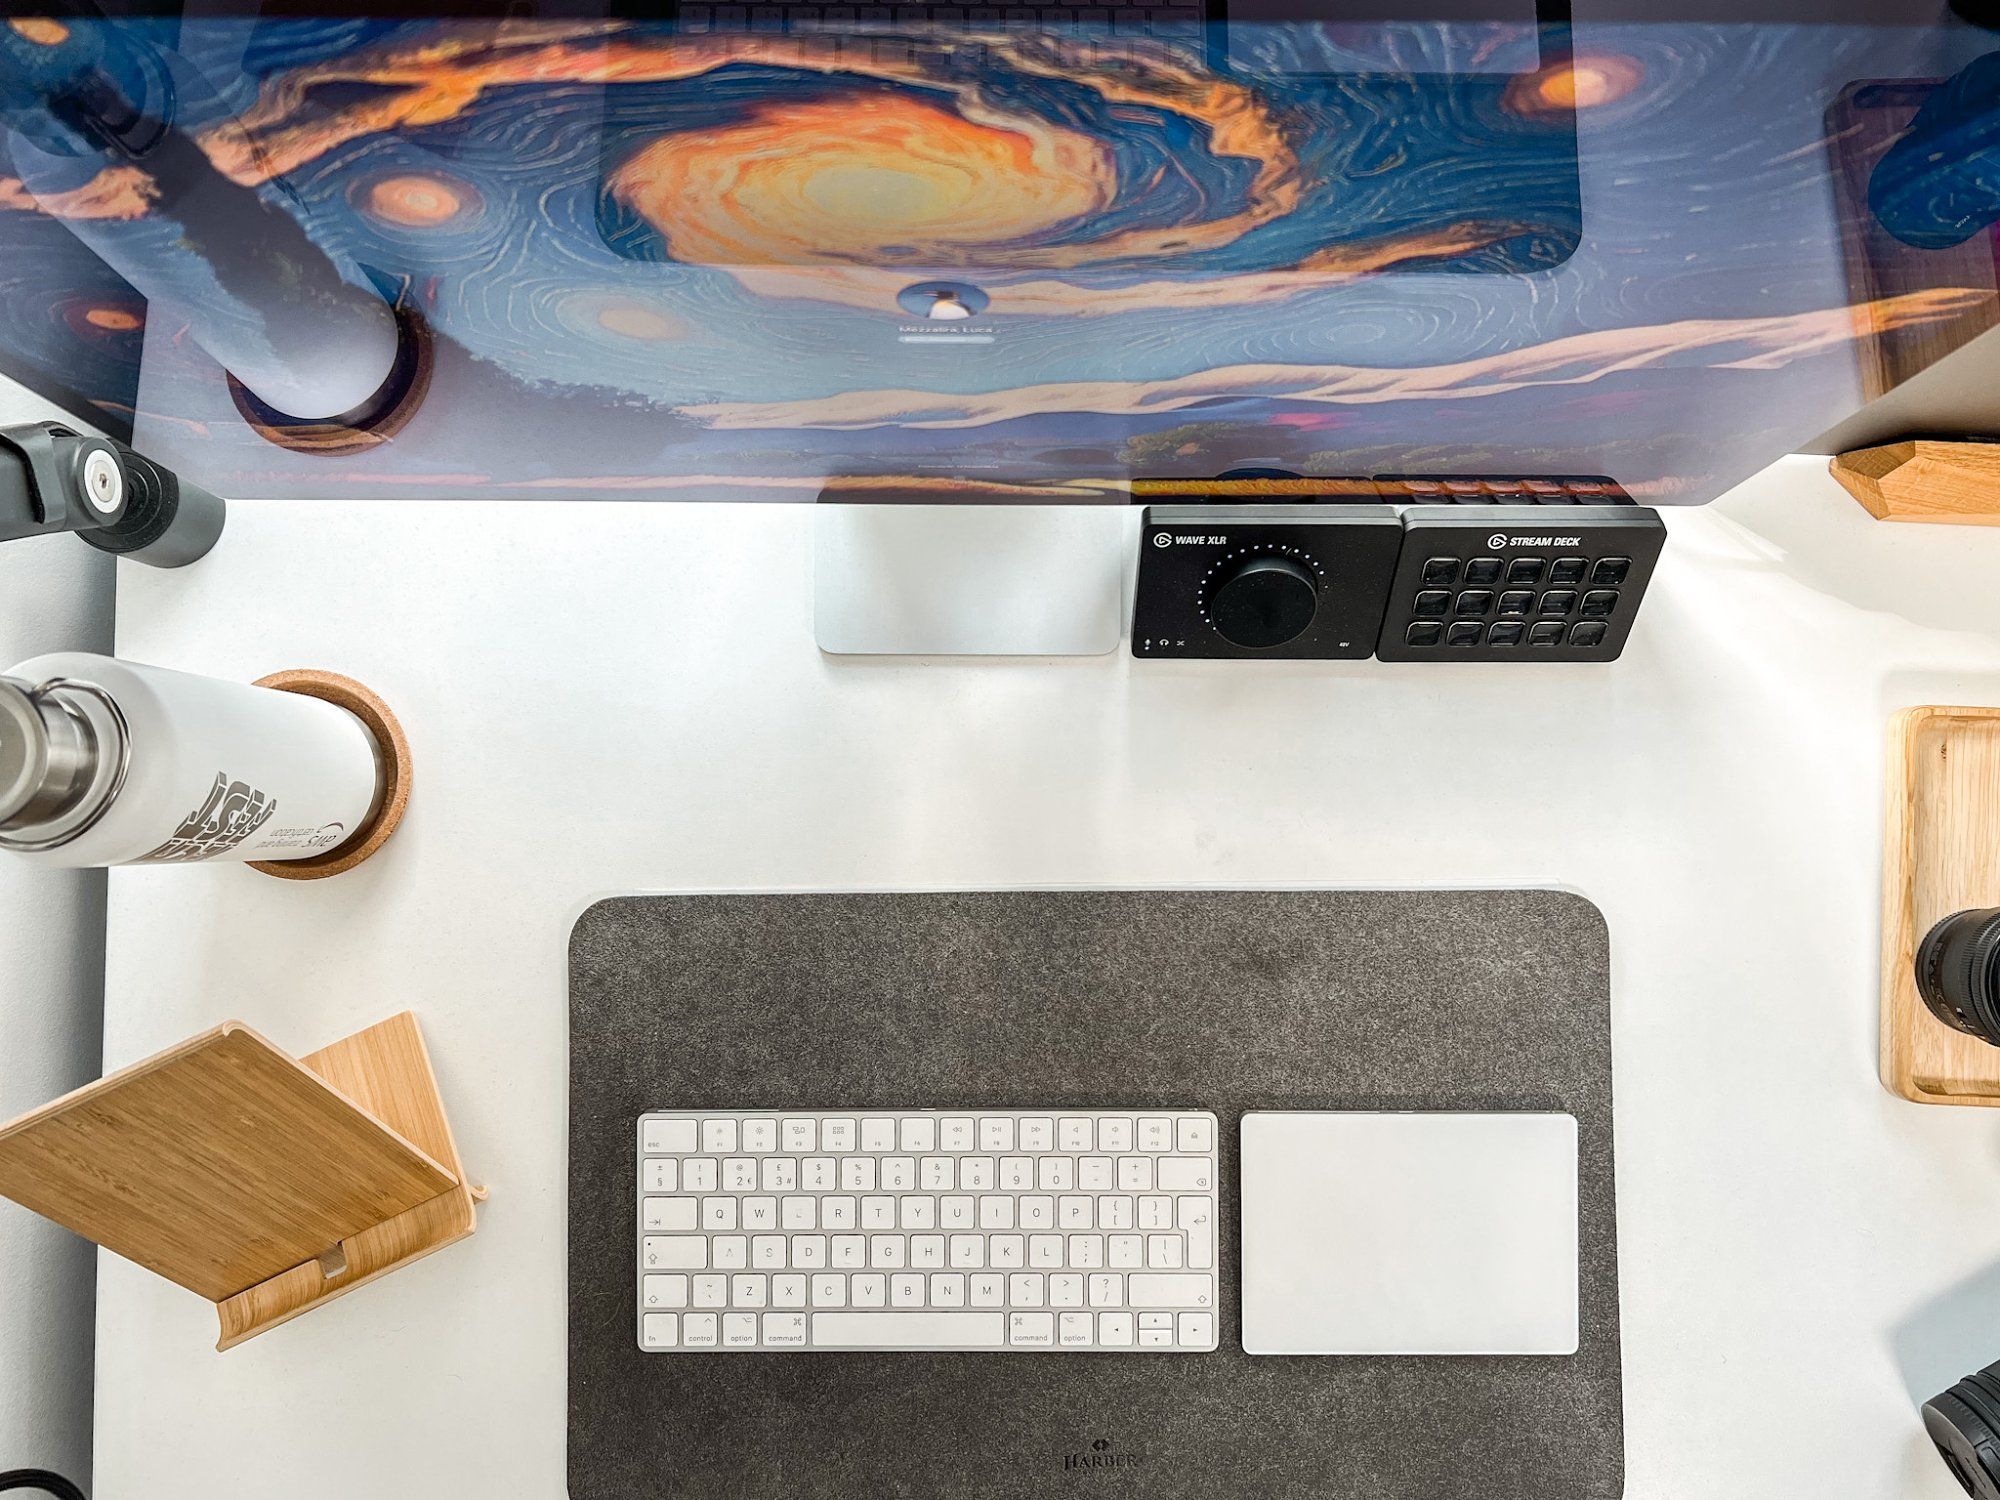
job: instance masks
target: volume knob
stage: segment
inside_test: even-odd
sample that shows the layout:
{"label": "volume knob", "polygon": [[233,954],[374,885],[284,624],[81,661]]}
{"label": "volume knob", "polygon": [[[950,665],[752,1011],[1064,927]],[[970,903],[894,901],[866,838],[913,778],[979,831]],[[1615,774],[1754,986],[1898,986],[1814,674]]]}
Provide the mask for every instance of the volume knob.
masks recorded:
{"label": "volume knob", "polygon": [[1311,625],[1317,610],[1317,587],[1309,569],[1288,557],[1265,555],[1248,558],[1224,573],[1211,590],[1207,608],[1209,620],[1223,637],[1240,648],[1257,649],[1275,647],[1294,639]]}

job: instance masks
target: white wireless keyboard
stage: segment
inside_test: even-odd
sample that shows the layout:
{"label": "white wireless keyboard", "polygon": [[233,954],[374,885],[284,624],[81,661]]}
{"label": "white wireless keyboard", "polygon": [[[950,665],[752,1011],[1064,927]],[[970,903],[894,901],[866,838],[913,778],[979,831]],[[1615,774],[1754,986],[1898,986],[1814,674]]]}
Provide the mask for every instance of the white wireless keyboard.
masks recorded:
{"label": "white wireless keyboard", "polygon": [[1072,1111],[883,1112],[795,1111],[651,1112],[638,1119],[638,1339],[645,1351],[935,1350],[1210,1351],[1217,1347],[1217,1118],[1206,1112]]}

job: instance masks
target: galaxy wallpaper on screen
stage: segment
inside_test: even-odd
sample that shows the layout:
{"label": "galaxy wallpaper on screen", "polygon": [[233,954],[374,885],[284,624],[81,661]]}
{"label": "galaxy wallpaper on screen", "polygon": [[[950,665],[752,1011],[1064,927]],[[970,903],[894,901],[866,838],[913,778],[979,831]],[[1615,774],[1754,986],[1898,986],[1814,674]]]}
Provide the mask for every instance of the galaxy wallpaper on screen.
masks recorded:
{"label": "galaxy wallpaper on screen", "polygon": [[[1851,206],[1838,174],[1907,132],[1916,105],[1995,48],[1974,28],[1594,24],[1581,2],[1570,25],[1385,30],[1296,25],[1164,41],[977,21],[898,34],[583,20],[10,20],[0,66],[0,365],[231,494],[578,494],[807,500],[821,493],[1076,499],[1115,497],[1129,478],[1206,478],[1244,467],[1325,476],[1398,471],[1608,474],[1655,503],[1700,502],[1859,407],[1875,341],[1932,331],[1940,351],[1993,325],[1996,289],[1978,191],[1931,186],[1920,161]],[[278,215],[424,327],[432,368],[421,408],[383,442],[333,455],[291,451],[245,421],[194,307],[260,296],[218,247]],[[201,191],[167,190],[142,150],[50,174],[37,80],[72,75],[83,53],[137,97],[171,77],[172,128],[193,145]],[[1853,105],[1857,83],[1910,82],[1874,115]],[[1961,87],[1952,126],[1977,131],[1986,91]],[[1887,237],[1854,215],[1902,214]],[[1896,261],[1871,282],[1857,254]]]}

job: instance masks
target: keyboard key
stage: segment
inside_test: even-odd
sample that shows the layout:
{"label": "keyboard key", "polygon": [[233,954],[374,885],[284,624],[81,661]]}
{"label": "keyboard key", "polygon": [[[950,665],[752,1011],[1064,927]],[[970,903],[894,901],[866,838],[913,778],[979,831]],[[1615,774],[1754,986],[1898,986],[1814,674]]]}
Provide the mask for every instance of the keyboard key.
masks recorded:
{"label": "keyboard key", "polygon": [[966,1289],[966,1276],[960,1272],[936,1272],[929,1277],[929,1298],[931,1305],[938,1307],[961,1307],[965,1305]]}
{"label": "keyboard key", "polygon": [[777,1149],[778,1132],[777,1121],[770,1119],[750,1119],[742,1123],[742,1150],[755,1155],[769,1154]]}
{"label": "keyboard key", "polygon": [[895,1150],[896,1132],[896,1123],[893,1119],[881,1118],[864,1118],[860,1123],[860,1149],[865,1152],[886,1153]]}
{"label": "keyboard key", "polygon": [[1007,1319],[998,1312],[956,1311],[926,1311],[922,1312],[815,1312],[811,1314],[811,1341],[819,1348],[935,1349],[1000,1348],[1007,1343]]}
{"label": "keyboard key", "polygon": [[724,1308],[728,1306],[729,1292],[729,1277],[721,1274],[705,1274],[692,1277],[692,1305],[697,1308]]}
{"label": "keyboard key", "polygon": [[684,1347],[715,1347],[718,1340],[718,1319],[715,1313],[687,1313],[682,1318],[681,1336]]}
{"label": "keyboard key", "polygon": [[1178,1270],[1184,1265],[1184,1250],[1180,1235],[1176,1234],[1153,1234],[1147,1236],[1147,1266],[1156,1270]]}
{"label": "keyboard key", "polygon": [[1187,1237],[1187,1265],[1194,1269],[1208,1270],[1214,1268],[1214,1210],[1208,1197],[1186,1196],[1176,1199],[1177,1211],[1177,1226]]}
{"label": "keyboard key", "polygon": [[1441,643],[1443,636],[1443,625],[1435,621],[1418,621],[1410,624],[1406,630],[1406,644],[1416,647],[1434,647]]}
{"label": "keyboard key", "polygon": [[1099,1345],[1107,1347],[1125,1347],[1134,1345],[1135,1319],[1133,1313],[1121,1311],[1105,1311],[1097,1314],[1098,1336]]}
{"label": "keyboard key", "polygon": [[1133,1149],[1134,1133],[1133,1123],[1129,1118],[1107,1117],[1097,1121],[1098,1149],[1110,1153],[1128,1152]]}
{"label": "keyboard key", "polygon": [[1156,1165],[1157,1184],[1161,1192],[1206,1191],[1213,1182],[1213,1166],[1204,1158],[1171,1157],[1160,1159]]}
{"label": "keyboard key", "polygon": [[889,1302],[892,1307],[921,1307],[924,1303],[927,1290],[927,1275],[914,1272],[900,1272],[889,1275]]}
{"label": "keyboard key", "polygon": [[1424,590],[1417,594],[1413,609],[1414,614],[1422,619],[1440,618],[1448,613],[1452,596],[1449,592],[1441,590]]}
{"label": "keyboard key", "polygon": [[987,1252],[990,1266],[996,1269],[1009,1270],[1021,1268],[1025,1263],[1025,1237],[1018,1235],[993,1235],[988,1237]]}
{"label": "keyboard key", "polygon": [[706,1153],[720,1155],[735,1152],[738,1148],[738,1123],[732,1118],[720,1118],[710,1117],[701,1122],[702,1143],[700,1149]]}
{"label": "keyboard key", "polygon": [[1213,1313],[1200,1312],[1184,1312],[1177,1315],[1176,1328],[1178,1343],[1184,1347],[1210,1349],[1216,1343]]}
{"label": "keyboard key", "polygon": [[1128,1305],[1137,1308],[1212,1308],[1214,1299],[1213,1279],[1206,1274],[1184,1273],[1180,1274],[1133,1274],[1127,1277],[1126,1299]]}
{"label": "keyboard key", "polygon": [[979,1122],[979,1150],[995,1153],[1013,1151],[1015,1142],[1015,1123],[1011,1118],[997,1117],[982,1117]]}
{"label": "keyboard key", "polygon": [[646,1236],[642,1244],[642,1264],[649,1270],[703,1269],[708,1266],[708,1238],[696,1236]]}
{"label": "keyboard key", "polygon": [[677,1190],[679,1173],[677,1160],[648,1158],[642,1163],[642,1191],[648,1193],[672,1193]]}
{"label": "keyboard key", "polygon": [[806,1306],[807,1294],[807,1279],[803,1274],[788,1273],[771,1276],[770,1281],[770,1297],[772,1306],[778,1308],[800,1308]]}
{"label": "keyboard key", "polygon": [[1016,1312],[1009,1315],[1009,1341],[1016,1346],[1049,1347],[1054,1344],[1054,1315],[1046,1312]]}
{"label": "keyboard key", "polygon": [[1051,1119],[1037,1117],[1019,1121],[1019,1141],[1021,1150],[1034,1153],[1048,1152],[1054,1148],[1055,1125]]}
{"label": "keyboard key", "polygon": [[1449,587],[1457,582],[1461,565],[1460,560],[1454,557],[1432,557],[1423,564],[1420,580],[1424,585],[1434,587]]}
{"label": "keyboard key", "polygon": [[805,1347],[807,1314],[794,1312],[774,1312],[765,1314],[762,1321],[763,1344],[767,1347]]}
{"label": "keyboard key", "polygon": [[912,1117],[899,1120],[897,1148],[900,1152],[920,1154],[935,1150],[937,1123],[935,1119],[928,1117]]}
{"label": "keyboard key", "polygon": [[757,1317],[751,1313],[732,1313],[722,1314],[722,1342],[725,1347],[738,1348],[754,1347],[757,1342]]}
{"label": "keyboard key", "polygon": [[1177,1120],[1175,1149],[1184,1153],[1204,1153],[1213,1149],[1213,1123],[1207,1116],[1187,1116]]}
{"label": "keyboard key", "polygon": [[1583,616],[1601,618],[1610,616],[1615,611],[1619,596],[1615,590],[1592,590],[1583,594],[1580,611]]}
{"label": "keyboard key", "polygon": [[1630,557],[1606,557],[1599,559],[1592,570],[1590,581],[1594,586],[1613,587],[1621,585],[1627,580],[1631,564]]}
{"label": "keyboard key", "polygon": [[852,1118],[827,1119],[821,1123],[821,1148],[829,1153],[842,1154],[853,1152],[857,1147],[858,1138],[857,1124]]}
{"label": "keyboard key", "polygon": [[697,1227],[697,1200],[685,1198],[649,1197],[644,1200],[642,1227],[647,1231],[691,1231]]}
{"label": "keyboard key", "polygon": [[643,1144],[646,1154],[685,1155],[697,1149],[698,1125],[694,1120],[649,1120],[643,1123]]}
{"label": "keyboard key", "polygon": [[1502,563],[1498,557],[1476,557],[1467,561],[1464,580],[1468,585],[1487,586],[1496,583],[1501,575]]}
{"label": "keyboard key", "polygon": [[1139,1317],[1138,1341],[1141,1347],[1169,1347],[1173,1343],[1174,1327],[1172,1315],[1141,1313]]}
{"label": "keyboard key", "polygon": [[649,1274],[643,1277],[642,1294],[642,1307],[682,1309],[688,1305],[689,1279],[685,1274]]}
{"label": "keyboard key", "polygon": [[1093,1149],[1093,1122],[1088,1117],[1062,1117],[1058,1123],[1058,1148],[1065,1152],[1086,1152]]}
{"label": "keyboard key", "polygon": [[940,1148],[947,1152],[961,1155],[974,1149],[976,1143],[975,1122],[968,1117],[947,1117],[941,1122],[940,1135]]}
{"label": "keyboard key", "polygon": [[1576,556],[1566,556],[1555,559],[1551,564],[1548,581],[1552,585],[1575,585],[1583,582],[1587,566],[1587,559]]}
{"label": "keyboard key", "polygon": [[1151,1191],[1154,1185],[1154,1168],[1152,1160],[1144,1157],[1127,1157],[1119,1159],[1117,1176],[1119,1190],[1126,1193]]}
{"label": "keyboard key", "polygon": [[818,1150],[818,1129],[816,1120],[808,1118],[786,1118],[782,1125],[783,1148],[788,1153],[796,1155],[808,1155]]}
{"label": "keyboard key", "polygon": [[1089,1312],[1063,1312],[1058,1315],[1058,1342],[1065,1347],[1079,1347],[1086,1346],[1093,1342],[1094,1320]]}
{"label": "keyboard key", "polygon": [[676,1313],[646,1313],[643,1318],[642,1341],[647,1348],[671,1348],[677,1344],[679,1319]]}
{"label": "keyboard key", "polygon": [[1580,648],[1592,648],[1602,645],[1607,633],[1607,624],[1601,620],[1585,620],[1577,623],[1570,632],[1570,645]]}

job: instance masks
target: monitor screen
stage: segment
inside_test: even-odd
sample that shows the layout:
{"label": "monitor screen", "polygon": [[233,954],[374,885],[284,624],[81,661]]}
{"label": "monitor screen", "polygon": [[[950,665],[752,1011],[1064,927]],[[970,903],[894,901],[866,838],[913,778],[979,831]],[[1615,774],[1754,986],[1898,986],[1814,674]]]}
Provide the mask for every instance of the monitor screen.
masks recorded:
{"label": "monitor screen", "polygon": [[1486,472],[1608,475],[1653,503],[1704,501],[1996,321],[1992,225],[1909,227],[1945,200],[1897,143],[2000,39],[1973,25],[1630,20],[1589,0],[1406,0],[1348,8],[1305,0],[1156,0],[1143,7],[848,6],[752,0],[509,18],[228,9],[0,22],[0,365],[218,491],[241,496],[407,495],[1122,500],[1132,479],[1206,478],[1246,467],[1315,476]]}

